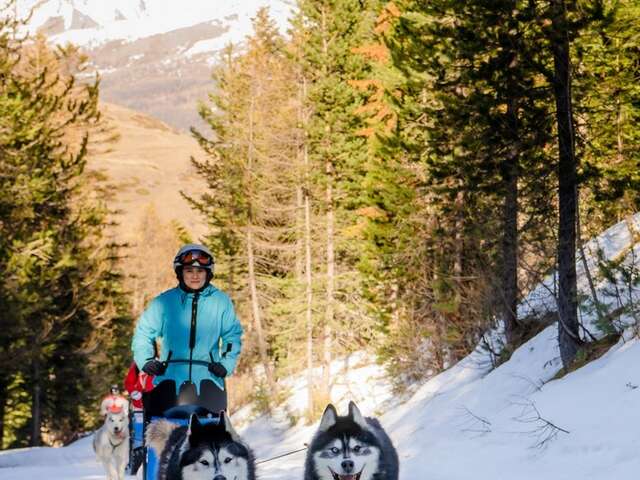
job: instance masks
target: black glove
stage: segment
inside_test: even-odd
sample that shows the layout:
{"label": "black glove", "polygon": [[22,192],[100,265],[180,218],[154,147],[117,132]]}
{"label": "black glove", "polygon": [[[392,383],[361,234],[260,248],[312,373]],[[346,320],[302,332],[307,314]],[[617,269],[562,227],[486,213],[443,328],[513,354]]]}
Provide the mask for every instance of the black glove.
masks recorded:
{"label": "black glove", "polygon": [[226,369],[221,363],[215,362],[211,362],[208,366],[208,370],[212,373],[218,377],[222,378],[226,377],[227,373],[228,373]]}
{"label": "black glove", "polygon": [[142,371],[150,375],[154,376],[163,375],[166,369],[166,364],[156,359],[153,359],[146,362],[142,368]]}

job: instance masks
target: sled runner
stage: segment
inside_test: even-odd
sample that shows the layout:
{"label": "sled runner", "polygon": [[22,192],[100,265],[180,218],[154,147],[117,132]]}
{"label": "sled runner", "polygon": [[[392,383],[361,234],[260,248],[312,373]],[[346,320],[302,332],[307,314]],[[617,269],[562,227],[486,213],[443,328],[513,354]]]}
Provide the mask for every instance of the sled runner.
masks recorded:
{"label": "sled runner", "polygon": [[[203,424],[219,421],[219,413],[227,408],[227,395],[226,390],[221,389],[211,380],[206,379],[201,381],[198,390],[192,381],[185,381],[177,389],[174,380],[165,380],[156,385],[153,390],[143,394],[143,414],[140,419],[143,424],[138,428],[141,432],[140,439],[140,446],[135,449],[132,457],[136,455],[143,455],[143,480],[155,480],[157,476],[158,459],[154,451],[146,446],[144,440],[144,433],[148,425],[153,421],[161,419],[168,420],[178,425],[187,425],[191,414],[195,413]],[[170,354],[165,363],[187,363],[194,365],[208,367],[208,362],[195,360],[171,359]],[[134,433],[136,428],[134,423]]]}

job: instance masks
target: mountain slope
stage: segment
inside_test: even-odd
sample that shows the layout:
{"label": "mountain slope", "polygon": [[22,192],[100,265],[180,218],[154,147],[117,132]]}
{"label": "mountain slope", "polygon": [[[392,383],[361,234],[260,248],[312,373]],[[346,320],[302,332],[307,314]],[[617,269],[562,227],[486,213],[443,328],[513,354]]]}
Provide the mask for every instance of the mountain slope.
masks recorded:
{"label": "mountain slope", "polygon": [[180,194],[180,190],[195,194],[204,190],[204,182],[196,176],[189,157],[200,155],[200,149],[192,137],[178,131],[156,119],[117,105],[102,103],[101,110],[117,136],[117,140],[101,151],[89,154],[87,170],[104,179],[104,188],[109,194],[107,202],[110,209],[118,211],[116,233],[119,242],[133,242],[143,220],[146,210],[152,208],[162,223],[180,222],[195,239],[205,232],[205,223],[203,218],[192,210],[185,199]]}

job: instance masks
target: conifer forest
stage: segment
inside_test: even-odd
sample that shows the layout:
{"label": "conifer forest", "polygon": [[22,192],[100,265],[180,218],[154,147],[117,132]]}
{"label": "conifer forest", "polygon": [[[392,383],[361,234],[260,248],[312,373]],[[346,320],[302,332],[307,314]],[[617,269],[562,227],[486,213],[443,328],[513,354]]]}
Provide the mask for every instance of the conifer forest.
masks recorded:
{"label": "conifer forest", "polygon": [[[612,313],[599,303],[595,290],[583,294],[576,288],[576,268],[584,260],[583,243],[640,210],[640,3],[636,0],[298,0],[288,32],[281,32],[265,7],[253,19],[253,34],[242,43],[227,46],[212,68],[209,95],[199,103],[202,124],[190,130],[200,149],[188,162],[206,183],[205,191],[181,193],[209,230],[201,240],[216,257],[214,284],[230,295],[245,331],[239,366],[229,384],[231,408],[250,402],[268,412],[291,394],[280,380],[295,373],[308,378],[308,421],[316,421],[331,396],[330,362],[364,350],[382,364],[398,392],[455,364],[483,342],[490,329],[504,329],[504,347],[495,357],[496,366],[542,327],[557,321],[561,360],[567,368],[582,355],[584,334],[578,307],[586,302],[598,311],[602,329],[615,330]],[[51,46],[40,36],[27,34],[7,6],[0,23],[0,441],[3,448],[63,444],[99,424],[96,408],[111,383],[121,382],[131,362],[131,337],[142,305],[160,290],[143,297],[124,266],[135,262],[138,276],[147,266],[107,232],[114,221],[109,192],[84,166],[93,152],[109,148],[113,134],[100,112],[100,81],[80,48]],[[518,315],[518,303],[552,271],[558,318]],[[157,233],[147,241],[151,253],[156,240],[170,246],[152,258],[154,272],[165,263],[170,281],[174,244]],[[188,239],[188,233],[177,231],[176,239]]]}

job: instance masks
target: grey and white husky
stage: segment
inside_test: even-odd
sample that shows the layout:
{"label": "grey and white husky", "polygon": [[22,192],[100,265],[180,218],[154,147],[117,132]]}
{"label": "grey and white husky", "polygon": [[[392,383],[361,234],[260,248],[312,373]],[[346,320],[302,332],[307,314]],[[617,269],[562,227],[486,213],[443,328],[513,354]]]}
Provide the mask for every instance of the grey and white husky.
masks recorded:
{"label": "grey and white husky", "polygon": [[338,416],[335,407],[329,403],[324,412],[319,427],[312,440],[307,453],[304,480],[398,480],[399,466],[397,453],[389,437],[376,419],[363,416],[354,402],[350,402],[347,416]]}
{"label": "grey and white husky", "polygon": [[192,415],[188,426],[180,427],[166,420],[160,420],[148,425],[146,436],[147,444],[155,450],[159,457],[159,467],[158,480],[255,480],[255,462],[253,453],[233,429],[226,413],[222,412],[219,423],[200,423],[196,415]]}
{"label": "grey and white husky", "polygon": [[95,432],[93,440],[93,447],[98,459],[104,466],[106,470],[108,480],[124,480],[125,468],[128,462],[129,450],[129,435],[128,418],[123,409],[118,412],[111,412],[107,413],[104,424]]}

